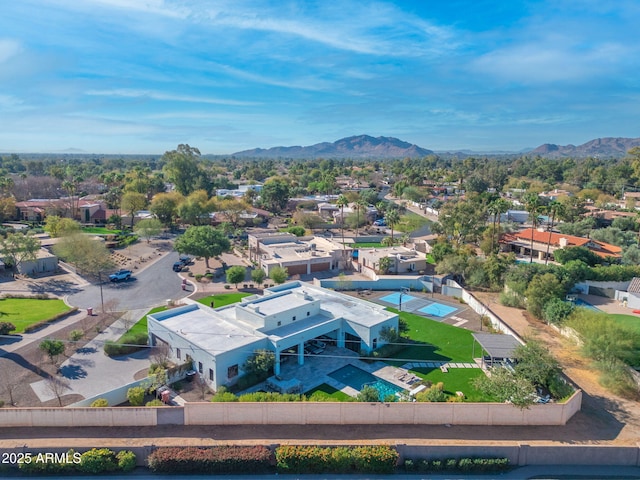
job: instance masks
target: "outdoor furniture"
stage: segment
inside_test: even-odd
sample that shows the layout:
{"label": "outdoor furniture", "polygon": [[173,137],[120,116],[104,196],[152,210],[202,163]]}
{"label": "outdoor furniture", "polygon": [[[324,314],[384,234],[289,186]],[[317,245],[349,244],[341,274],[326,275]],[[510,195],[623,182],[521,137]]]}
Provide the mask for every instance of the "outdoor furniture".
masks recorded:
{"label": "outdoor furniture", "polygon": [[446,365],[442,365],[441,364],[440,369],[443,373],[448,373],[448,369]]}

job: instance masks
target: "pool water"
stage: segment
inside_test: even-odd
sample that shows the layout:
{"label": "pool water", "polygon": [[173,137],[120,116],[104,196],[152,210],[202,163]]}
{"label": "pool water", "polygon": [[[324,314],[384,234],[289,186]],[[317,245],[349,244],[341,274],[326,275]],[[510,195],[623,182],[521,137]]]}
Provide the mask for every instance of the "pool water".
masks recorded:
{"label": "pool water", "polygon": [[441,304],[434,302],[425,307],[419,309],[419,311],[428,315],[440,317],[445,317],[458,310],[457,308]]}
{"label": "pool water", "polygon": [[[380,298],[380,300],[398,306],[400,303],[400,298],[401,292],[395,292]],[[402,294],[402,300],[401,298],[403,304],[417,299],[417,298],[407,294]]]}
{"label": "pool water", "polygon": [[404,391],[403,389],[372,374],[352,365],[347,365],[327,375],[332,378],[359,391],[366,385],[374,387],[379,393],[379,400],[383,401],[389,396],[395,396],[396,393]]}
{"label": "pool water", "polygon": [[590,309],[596,311],[600,312],[601,310],[596,307],[588,302],[580,298],[576,298],[572,303],[577,307],[581,307]]}

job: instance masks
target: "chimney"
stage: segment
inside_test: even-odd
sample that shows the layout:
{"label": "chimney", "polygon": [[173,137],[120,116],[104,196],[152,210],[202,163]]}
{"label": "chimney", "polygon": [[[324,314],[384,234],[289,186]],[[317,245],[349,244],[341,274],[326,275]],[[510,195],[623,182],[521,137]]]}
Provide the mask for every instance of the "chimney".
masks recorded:
{"label": "chimney", "polygon": [[568,239],[563,237],[559,239],[559,244],[561,248],[567,247],[568,243]]}

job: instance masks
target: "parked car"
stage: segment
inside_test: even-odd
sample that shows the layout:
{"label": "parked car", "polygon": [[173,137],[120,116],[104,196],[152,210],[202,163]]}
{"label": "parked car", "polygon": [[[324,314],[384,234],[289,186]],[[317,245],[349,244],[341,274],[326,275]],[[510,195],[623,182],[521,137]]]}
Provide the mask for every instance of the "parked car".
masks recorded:
{"label": "parked car", "polygon": [[132,275],[132,271],[122,269],[124,270],[120,270],[108,276],[111,282],[117,282],[130,279]]}
{"label": "parked car", "polygon": [[191,257],[185,255],[181,255],[178,261],[173,264],[173,271],[178,272],[182,271],[183,267],[189,265],[192,261]]}
{"label": "parked car", "polygon": [[373,225],[376,226],[386,226],[386,221],[383,219],[379,219],[375,221],[374,221]]}

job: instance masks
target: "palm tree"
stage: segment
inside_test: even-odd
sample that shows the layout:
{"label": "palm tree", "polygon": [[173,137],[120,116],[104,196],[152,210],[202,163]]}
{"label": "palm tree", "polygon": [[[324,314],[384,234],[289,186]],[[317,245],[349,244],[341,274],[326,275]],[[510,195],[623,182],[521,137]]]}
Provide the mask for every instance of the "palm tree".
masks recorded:
{"label": "palm tree", "polygon": [[355,241],[357,244],[358,240],[359,220],[360,213],[361,211],[365,211],[367,205],[365,201],[360,198],[358,198],[354,204],[354,208],[356,213],[356,224],[355,237],[356,237]]}
{"label": "palm tree", "polygon": [[394,239],[394,226],[398,224],[400,220],[400,215],[397,209],[392,209],[386,213],[385,218],[386,223],[391,230],[391,239],[393,245]]}
{"label": "palm tree", "polygon": [[529,213],[532,223],[531,233],[530,254],[530,263],[534,262],[533,261],[533,249],[534,233],[538,225],[539,219],[539,215],[542,205],[539,198],[538,194],[531,192],[532,193],[527,193],[523,199],[524,200],[525,208]]}
{"label": "palm tree", "polygon": [[345,222],[344,213],[344,207],[348,205],[348,200],[345,195],[340,195],[337,200],[336,205],[340,207],[341,209],[341,234],[342,238],[343,250],[347,250],[346,249],[344,238],[344,226]]}
{"label": "palm tree", "polygon": [[552,201],[547,208],[547,212],[551,214],[548,239],[547,244],[545,259],[545,265],[549,264],[548,263],[550,247],[551,239],[556,216],[562,216],[565,210],[564,204],[557,201]]}
{"label": "palm tree", "polygon": [[511,206],[511,202],[505,199],[501,198],[497,198],[490,203],[487,208],[488,212],[493,215],[493,232],[491,246],[491,252],[495,254],[494,245],[494,240],[496,236],[496,231],[499,237],[501,231],[500,227],[501,221],[501,215],[507,212]]}

